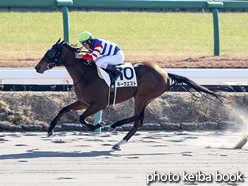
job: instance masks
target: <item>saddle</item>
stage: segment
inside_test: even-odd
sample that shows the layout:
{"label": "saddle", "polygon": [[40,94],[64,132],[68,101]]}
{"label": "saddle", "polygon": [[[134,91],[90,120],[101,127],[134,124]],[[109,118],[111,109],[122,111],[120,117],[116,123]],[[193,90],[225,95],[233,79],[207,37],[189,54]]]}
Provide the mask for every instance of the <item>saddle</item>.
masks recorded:
{"label": "saddle", "polygon": [[104,79],[106,83],[109,87],[109,94],[108,101],[108,105],[114,105],[115,103],[116,93],[116,89],[122,87],[136,87],[137,85],[137,80],[135,71],[133,65],[130,63],[122,63],[124,64],[116,65],[116,68],[120,70],[122,72],[121,76],[116,79],[116,81],[113,80],[114,75],[107,70],[105,69],[103,69],[97,66],[97,70],[98,76],[102,79]]}

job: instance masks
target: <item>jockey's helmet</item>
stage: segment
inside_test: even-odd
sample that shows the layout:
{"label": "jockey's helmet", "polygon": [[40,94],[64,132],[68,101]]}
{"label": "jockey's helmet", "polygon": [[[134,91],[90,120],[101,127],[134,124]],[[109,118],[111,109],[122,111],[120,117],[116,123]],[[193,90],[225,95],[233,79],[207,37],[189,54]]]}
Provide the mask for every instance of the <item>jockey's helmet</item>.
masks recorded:
{"label": "jockey's helmet", "polygon": [[79,37],[79,41],[77,42],[82,43],[88,41],[90,39],[94,39],[93,35],[89,32],[87,31],[85,31],[81,33]]}

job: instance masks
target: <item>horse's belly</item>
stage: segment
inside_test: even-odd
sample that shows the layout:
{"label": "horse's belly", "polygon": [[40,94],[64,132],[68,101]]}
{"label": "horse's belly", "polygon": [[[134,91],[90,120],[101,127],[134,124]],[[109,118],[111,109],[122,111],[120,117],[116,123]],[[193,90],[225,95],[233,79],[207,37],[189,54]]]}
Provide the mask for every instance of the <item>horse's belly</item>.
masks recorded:
{"label": "horse's belly", "polygon": [[120,87],[122,88],[117,88],[116,99],[115,103],[118,104],[116,103],[120,103],[130,99],[133,97],[134,97],[135,93],[137,89],[137,87]]}

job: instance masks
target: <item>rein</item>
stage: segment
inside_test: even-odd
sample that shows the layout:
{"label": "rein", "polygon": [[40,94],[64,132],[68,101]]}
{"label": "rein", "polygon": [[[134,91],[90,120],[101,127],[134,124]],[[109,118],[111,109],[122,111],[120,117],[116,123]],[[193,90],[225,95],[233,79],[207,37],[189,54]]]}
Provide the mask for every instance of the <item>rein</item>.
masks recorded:
{"label": "rein", "polygon": [[73,86],[75,86],[83,80],[89,68],[89,65],[87,65],[87,68],[85,72],[78,82],[76,84],[75,82]]}
{"label": "rein", "polygon": [[[89,68],[93,63],[91,62],[89,62],[85,60],[83,62],[86,66],[87,64],[87,67],[83,75],[78,82],[74,83],[73,86],[75,86],[81,82],[84,78]],[[62,55],[63,54],[65,59],[64,62],[64,64],[61,63],[62,65],[66,67],[70,66],[74,66],[78,61],[80,59],[76,59],[74,63],[72,64],[66,65],[66,63],[67,59],[65,54],[63,53],[60,54]]]}
{"label": "rein", "polygon": [[[78,82],[74,83],[73,86],[75,86],[81,82],[84,78],[91,64],[92,63],[86,63],[84,60],[84,64],[88,66],[87,67],[83,75]],[[63,54],[65,57],[65,62],[63,65],[66,67],[67,66],[73,66],[77,63],[78,59],[76,59],[74,63],[70,65],[67,65],[65,64],[66,62],[66,56],[63,52]]]}
{"label": "rein", "polygon": [[[84,78],[88,70],[92,63],[86,62],[88,61],[83,61],[84,64],[88,66],[87,67],[83,75],[78,82],[74,83],[73,86],[75,86],[81,82]],[[79,59],[76,59],[74,63],[69,65],[66,65],[66,61],[67,59],[65,54],[63,52],[62,54],[64,55],[65,59],[65,63],[63,64],[65,67],[68,66],[74,66],[77,62]]]}
{"label": "rein", "polygon": [[[41,70],[48,68],[46,69],[51,69],[56,66],[60,66],[62,65],[66,67],[70,66],[74,66],[77,62],[80,59],[76,59],[74,63],[66,65],[67,58],[65,53],[62,52],[63,42],[59,43],[58,42],[51,48],[56,51],[54,56],[49,56],[49,52],[52,50],[50,48],[42,59],[47,63],[47,64],[48,65]],[[80,80],[73,84],[73,86],[75,86],[81,82],[83,80],[87,73],[89,68],[93,63],[93,62],[85,60],[82,61],[87,67],[83,75],[80,79]],[[62,54],[64,57],[64,63],[62,63]]]}

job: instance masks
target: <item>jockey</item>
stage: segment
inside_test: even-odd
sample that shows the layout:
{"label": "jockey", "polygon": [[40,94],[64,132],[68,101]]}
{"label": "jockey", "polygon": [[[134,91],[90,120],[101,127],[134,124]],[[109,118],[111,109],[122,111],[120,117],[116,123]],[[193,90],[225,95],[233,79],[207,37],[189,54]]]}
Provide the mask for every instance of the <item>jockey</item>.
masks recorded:
{"label": "jockey", "polygon": [[[121,49],[114,43],[102,39],[98,39],[94,38],[92,34],[86,31],[80,34],[79,39],[79,43],[88,50],[86,54],[84,55],[83,55],[79,53],[75,53],[75,57],[78,58],[87,60],[91,61],[95,61],[95,64],[99,67],[106,69],[112,73],[113,77],[113,81],[114,81],[121,75],[121,71],[114,66],[123,63],[124,59],[124,55]],[[101,55],[103,56],[98,56]]]}

